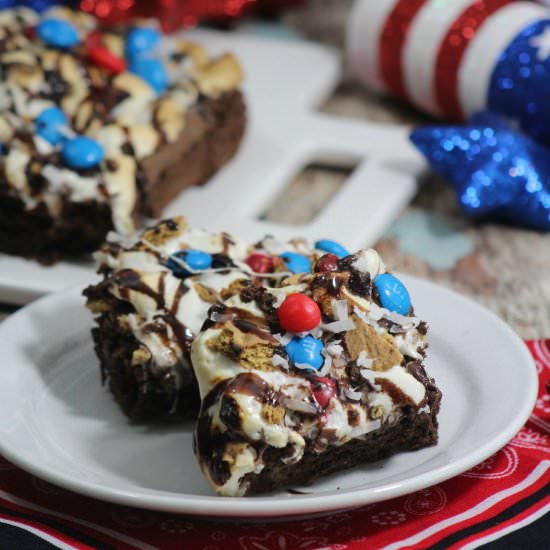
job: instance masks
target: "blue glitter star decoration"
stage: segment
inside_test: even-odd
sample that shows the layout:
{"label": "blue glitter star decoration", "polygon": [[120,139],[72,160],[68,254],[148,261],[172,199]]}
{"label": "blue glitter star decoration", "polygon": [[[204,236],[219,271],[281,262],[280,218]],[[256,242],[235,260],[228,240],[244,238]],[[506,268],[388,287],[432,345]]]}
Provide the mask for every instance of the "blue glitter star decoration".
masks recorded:
{"label": "blue glitter star decoration", "polygon": [[496,115],[486,112],[476,114],[464,125],[442,125],[421,127],[412,131],[411,140],[427,159],[433,169],[454,187],[461,209],[468,215],[475,218],[492,218],[543,231],[550,231],[550,150],[517,130]]}

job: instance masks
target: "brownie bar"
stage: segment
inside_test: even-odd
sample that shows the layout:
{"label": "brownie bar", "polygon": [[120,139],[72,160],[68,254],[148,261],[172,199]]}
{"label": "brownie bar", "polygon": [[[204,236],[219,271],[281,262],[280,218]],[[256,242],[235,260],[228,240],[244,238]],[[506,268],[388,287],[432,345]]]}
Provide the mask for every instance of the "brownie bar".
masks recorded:
{"label": "brownie bar", "polygon": [[[41,16],[29,9],[15,8],[0,12],[0,99],[0,139],[4,149],[0,161],[0,251],[36,258],[46,263],[92,251],[103,242],[109,230],[113,229],[124,235],[132,235],[144,216],[159,216],[166,204],[185,188],[204,183],[236,154],[246,123],[245,107],[239,87],[243,71],[230,53],[211,59],[202,47],[179,38],[160,38],[161,44],[154,53],[155,59],[166,72],[168,82],[157,88],[150,74],[116,71],[89,56],[89,39],[124,65],[129,37],[143,25],[101,29],[93,17],[64,8],[56,8]],[[52,18],[60,20],[77,31],[80,42],[62,49],[40,39],[39,26]],[[93,165],[76,165],[63,154],[64,145],[80,135],[91,139],[101,153]],[[53,123],[63,137],[53,138],[51,129],[45,132],[41,117],[54,109],[67,120]],[[132,58],[127,58],[127,66],[132,69]]]}
{"label": "brownie bar", "polygon": [[[162,221],[146,230],[124,245],[117,243],[106,243],[96,255],[102,281],[84,290],[88,307],[95,316],[96,326],[92,331],[96,352],[100,361],[102,377],[124,413],[134,422],[168,421],[197,415],[200,402],[197,384],[189,359],[189,349],[195,333],[199,331],[209,309],[226,287],[236,280],[249,276],[234,264],[246,257],[248,247],[236,238],[226,233],[209,233],[188,228],[185,219],[180,217]],[[212,269],[192,275],[181,268],[171,255],[177,250],[207,249],[212,258]]]}
{"label": "brownie bar", "polygon": [[[246,126],[245,106],[240,91],[234,91],[215,99],[206,97],[187,116],[186,130],[178,142],[166,145],[157,153],[141,161],[142,176],[133,216],[138,222],[140,216],[159,217],[166,205],[185,188],[204,183],[230,160],[237,151]],[[108,232],[114,229],[111,209],[107,203],[98,201],[74,202],[64,199],[59,216],[53,217],[43,203],[32,210],[27,210],[23,202],[6,183],[2,175],[2,164],[0,158],[0,251],[36,259],[48,265],[64,257],[74,257],[97,250],[104,241]]]}
{"label": "brownie bar", "polygon": [[365,250],[339,259],[332,255],[324,256],[314,263],[314,272],[297,274],[282,279],[276,287],[261,286],[248,281],[232,287],[222,303],[212,307],[207,320],[191,346],[191,358],[202,400],[195,431],[195,453],[204,475],[217,493],[226,496],[241,496],[284,488],[293,484],[307,484],[319,477],[384,457],[401,450],[413,450],[437,444],[437,417],[441,394],[422,366],[427,347],[427,324],[416,317],[406,287],[387,268],[375,250]]}
{"label": "brownie bar", "polygon": [[[122,239],[113,234],[95,255],[102,281],[87,288],[84,292],[89,310],[94,314],[96,323],[93,336],[100,361],[103,382],[107,384],[125,414],[133,421],[167,420],[197,415],[200,403],[197,385],[189,356],[191,341],[200,330],[212,305],[221,303],[225,296],[231,296],[237,288],[247,289],[250,281],[260,284],[277,284],[286,269],[283,260],[274,255],[279,251],[290,251],[296,254],[305,254],[314,262],[319,256],[304,240],[296,239],[282,244],[270,236],[251,246],[230,233],[213,233],[188,227],[184,217],[176,217],[159,222],[129,239]],[[178,264],[189,248],[212,261],[209,267],[198,268],[192,273]],[[255,273],[249,258],[261,259],[258,268],[263,272]],[[275,279],[265,278],[266,259]]]}

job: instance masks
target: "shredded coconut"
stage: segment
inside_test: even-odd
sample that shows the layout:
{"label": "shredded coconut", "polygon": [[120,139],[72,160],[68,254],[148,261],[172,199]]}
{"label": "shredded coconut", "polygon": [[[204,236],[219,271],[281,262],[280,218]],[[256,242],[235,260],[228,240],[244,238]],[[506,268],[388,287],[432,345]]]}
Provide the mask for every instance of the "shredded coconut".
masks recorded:
{"label": "shredded coconut", "polygon": [[276,298],[275,302],[273,303],[273,307],[276,309],[278,309],[282,304],[286,298],[286,295],[282,293],[278,293],[272,292],[272,293]]}
{"label": "shredded coconut", "polygon": [[125,248],[132,248],[140,239],[136,236],[125,236],[121,234],[114,231],[109,231],[106,238],[106,241],[113,244],[118,244]]}
{"label": "shredded coconut", "polygon": [[224,322],[229,321],[233,319],[233,316],[231,315],[220,313],[216,311],[213,311],[210,315],[210,319],[215,322]]}
{"label": "shredded coconut", "polygon": [[353,320],[348,318],[348,319],[340,321],[336,321],[326,324],[322,324],[322,328],[328,331],[335,333],[345,332],[346,331],[353,330],[355,327]]}
{"label": "shredded coconut", "polygon": [[364,273],[369,273],[373,279],[378,275],[386,271],[386,267],[379,254],[373,249],[360,251],[357,255],[357,259],[351,265],[357,270]]}
{"label": "shredded coconut", "polygon": [[373,359],[368,358],[366,352],[362,350],[359,355],[357,359],[357,363],[358,367],[371,368],[373,363]]}
{"label": "shredded coconut", "polygon": [[332,364],[332,359],[329,357],[325,357],[325,359],[324,363],[322,367],[318,372],[318,376],[322,377],[327,375],[330,371]]}
{"label": "shredded coconut", "polygon": [[288,333],[286,333],[282,335],[278,334],[273,334],[273,336],[282,346],[286,346],[292,339],[294,334],[286,332]]}
{"label": "shredded coconut", "polygon": [[360,372],[364,379],[368,381],[376,391],[380,391],[381,390],[381,386],[377,384],[375,384],[375,381],[377,377],[377,373],[374,371],[367,369],[361,369]]}
{"label": "shredded coconut", "polygon": [[281,400],[283,405],[288,409],[295,411],[300,412],[307,414],[317,414],[318,410],[316,406],[310,403],[301,400],[285,397]]}
{"label": "shredded coconut", "polygon": [[344,389],[344,393],[347,398],[352,401],[359,401],[363,398],[363,393],[349,388],[345,388],[347,389]]}
{"label": "shredded coconut", "polygon": [[334,367],[342,367],[346,366],[346,362],[342,357],[338,357],[333,360]]}
{"label": "shredded coconut", "polygon": [[328,354],[334,357],[338,357],[342,355],[344,351],[343,347],[340,344],[340,340],[331,343],[327,345],[325,349]]}
{"label": "shredded coconut", "polygon": [[344,299],[345,300],[332,300],[332,309],[334,316],[337,321],[343,321],[348,319],[348,301]]}
{"label": "shredded coconut", "polygon": [[279,366],[285,369],[285,370],[289,370],[289,363],[285,358],[280,355],[276,354],[274,354],[272,358],[272,364],[275,366]]}
{"label": "shredded coconut", "polygon": [[388,310],[384,308],[380,308],[376,303],[370,303],[371,309],[369,315],[369,317],[375,320],[379,320],[383,318],[387,319],[395,323],[400,325],[404,328],[409,328],[416,327],[420,323],[420,319],[414,317],[410,317],[399,314]]}

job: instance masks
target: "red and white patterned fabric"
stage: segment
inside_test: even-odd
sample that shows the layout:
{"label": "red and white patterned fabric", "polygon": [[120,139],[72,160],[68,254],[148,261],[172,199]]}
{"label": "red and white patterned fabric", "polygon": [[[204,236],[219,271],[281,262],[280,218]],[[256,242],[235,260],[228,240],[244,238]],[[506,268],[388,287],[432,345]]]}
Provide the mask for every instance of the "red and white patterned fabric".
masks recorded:
{"label": "red and white patterned fabric", "polygon": [[[264,523],[208,522],[197,519],[130,508],[101,502],[65,491],[24,472],[4,460],[0,461],[0,546],[9,538],[11,548],[34,548],[37,540],[46,547],[89,549],[97,548],[137,549],[144,550],[175,548],[210,550],[304,550],[418,549],[434,546],[447,549],[469,549],[505,536],[518,536],[550,510],[550,398],[545,387],[550,378],[550,340],[526,342],[536,360],[540,381],[539,399],[528,422],[507,446],[471,470],[446,482],[412,494],[355,510],[319,518],[283,523]],[[528,545],[515,540],[511,548],[537,548],[531,533]]]}

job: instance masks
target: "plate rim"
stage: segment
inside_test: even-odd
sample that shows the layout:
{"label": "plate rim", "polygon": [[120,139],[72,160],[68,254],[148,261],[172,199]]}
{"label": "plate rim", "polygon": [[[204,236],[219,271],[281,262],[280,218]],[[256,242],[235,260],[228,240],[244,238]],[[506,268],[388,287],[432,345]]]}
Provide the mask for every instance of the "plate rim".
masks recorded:
{"label": "plate rim", "polygon": [[[523,359],[526,383],[526,392],[518,392],[518,399],[523,399],[505,428],[486,441],[470,454],[430,471],[397,481],[387,482],[378,487],[359,489],[345,489],[338,493],[327,495],[314,494],[277,498],[271,496],[237,497],[205,496],[183,494],[136,494],[135,490],[123,490],[89,482],[59,472],[31,457],[24,450],[12,449],[4,439],[0,437],[0,452],[6,459],[22,469],[52,483],[81,495],[117,504],[159,511],[201,516],[257,519],[261,518],[286,519],[290,516],[298,518],[308,515],[350,509],[412,493],[444,481],[460,474],[478,464],[506,445],[518,432],[530,416],[538,396],[538,379],[535,362],[523,340],[498,316],[472,299],[441,285],[411,275],[397,274],[408,284],[433,287],[455,299],[467,302],[469,307],[492,319],[498,329],[507,335],[510,344]],[[34,311],[56,305],[58,301],[73,299],[82,292],[82,287],[78,286],[45,296],[17,311],[0,324],[0,336],[22,317],[32,315]]]}

